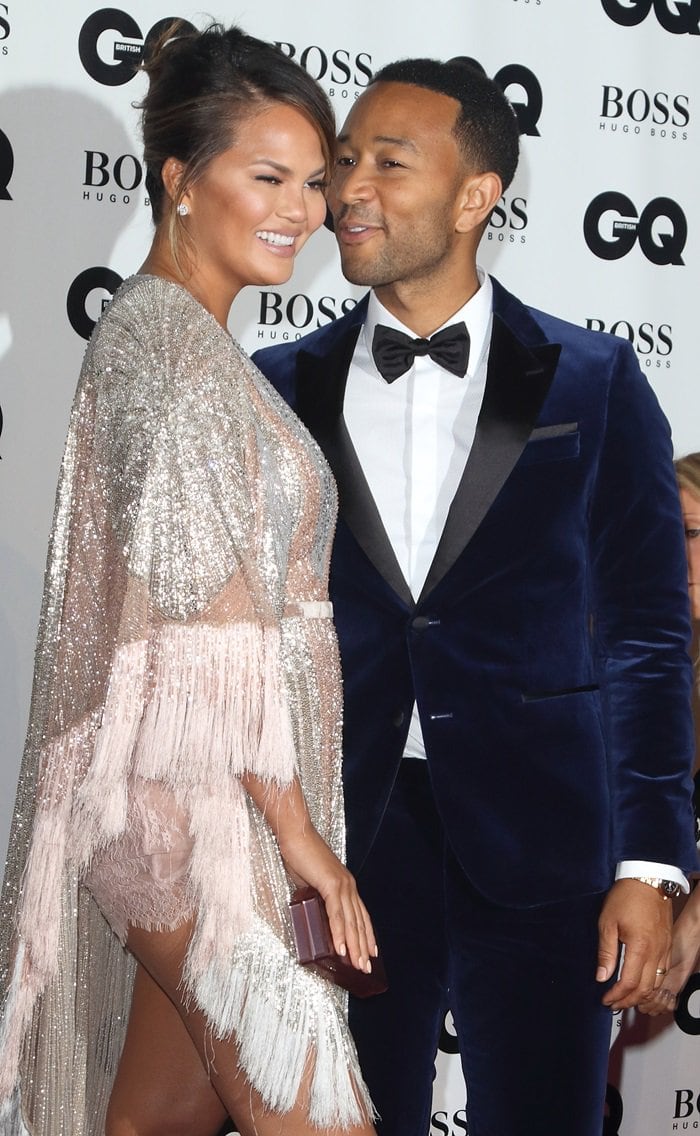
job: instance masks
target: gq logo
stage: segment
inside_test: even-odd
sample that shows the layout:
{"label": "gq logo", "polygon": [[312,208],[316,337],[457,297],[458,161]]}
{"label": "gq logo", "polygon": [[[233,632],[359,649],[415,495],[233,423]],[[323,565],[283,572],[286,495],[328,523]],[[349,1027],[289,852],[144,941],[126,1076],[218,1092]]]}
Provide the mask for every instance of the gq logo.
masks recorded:
{"label": "gq logo", "polygon": [[[682,209],[674,200],[664,197],[654,198],[639,215],[633,202],[624,194],[609,190],[597,196],[589,205],[584,216],[583,229],[586,244],[595,255],[605,260],[617,260],[628,254],[637,242],[648,260],[657,265],[683,265],[682,253],[687,239],[687,221]],[[601,233],[602,218],[609,213],[618,216],[607,229],[608,235]]]}
{"label": "gq logo", "polygon": [[628,3],[618,0],[601,0],[603,9],[611,20],[624,27],[630,27],[638,25],[646,19],[653,8],[657,19],[662,28],[673,34],[687,34],[696,35],[700,34],[700,0],[632,0]]}
{"label": "gq logo", "polygon": [[11,144],[4,132],[0,128],[0,201],[5,200],[12,200],[8,187],[10,181],[14,170],[14,156]]}
{"label": "gq logo", "polygon": [[[510,64],[503,67],[493,76],[494,80],[506,96],[510,98],[509,91],[515,87],[521,88],[525,95],[525,102],[510,100],[517,117],[521,134],[532,136],[539,136],[537,125],[543,108],[543,95],[541,86],[535,74],[523,65],[517,64]],[[485,69],[478,61],[470,57],[455,57],[449,62],[463,62],[477,68],[482,74],[486,74]]]}
{"label": "gq logo", "polygon": [[[176,17],[166,17],[156,22],[144,38],[139,25],[128,13],[114,8],[105,8],[97,11],[87,18],[80,31],[78,45],[79,54],[82,65],[91,78],[104,85],[111,86],[123,85],[131,80],[142,57],[147,54],[163,32]],[[116,33],[116,37],[111,46],[111,57],[100,41],[106,32]],[[194,30],[193,25],[183,20],[184,27]]]}
{"label": "gq logo", "polygon": [[94,267],[85,270],[78,275],[70,286],[67,297],[67,311],[69,322],[76,333],[86,340],[90,338],[96,322],[88,312],[88,300],[96,290],[103,290],[110,294],[101,300],[100,309],[104,308],[113,294],[122,283],[122,279],[117,273],[106,267]]}
{"label": "gq logo", "polygon": [[8,39],[10,34],[9,13],[9,7],[5,4],[0,2],[0,43],[2,44],[0,51],[2,55],[8,55],[8,46],[4,41]]}

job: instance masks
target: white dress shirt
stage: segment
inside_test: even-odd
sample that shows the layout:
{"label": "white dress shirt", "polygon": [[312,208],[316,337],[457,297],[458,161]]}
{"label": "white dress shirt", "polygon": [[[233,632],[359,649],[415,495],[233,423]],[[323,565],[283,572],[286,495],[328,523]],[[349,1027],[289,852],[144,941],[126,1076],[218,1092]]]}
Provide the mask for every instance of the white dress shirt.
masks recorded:
{"label": "white dress shirt", "polygon": [[[484,394],[492,323],[492,286],[489,276],[479,269],[479,291],[441,327],[464,321],[470,336],[470,352],[466,377],[455,376],[426,356],[418,356],[407,372],[388,384],[374,364],[371,347],[376,324],[387,325],[415,338],[415,333],[384,308],[374,293],[370,292],[367,316],[350,364],[344,404],[345,423],[396,558],[414,599],[419,598],[471,449]],[[687,890],[687,880],[676,867],[643,861],[626,861],[618,865],[617,876],[657,876],[678,881]],[[403,757],[425,758],[425,744],[415,703]]]}

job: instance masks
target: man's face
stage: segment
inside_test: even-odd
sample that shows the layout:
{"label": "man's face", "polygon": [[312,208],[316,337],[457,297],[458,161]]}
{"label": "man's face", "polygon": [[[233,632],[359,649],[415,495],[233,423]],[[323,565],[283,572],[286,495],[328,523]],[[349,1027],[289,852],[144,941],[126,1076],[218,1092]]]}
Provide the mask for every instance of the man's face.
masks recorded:
{"label": "man's face", "polygon": [[421,87],[401,83],[379,82],[362,95],[351,110],[339,137],[338,160],[328,196],[345,276],[353,283],[375,287],[403,282],[437,282],[454,262],[459,244],[455,226],[459,213],[460,190],[467,173],[453,130],[460,107],[457,100]]}

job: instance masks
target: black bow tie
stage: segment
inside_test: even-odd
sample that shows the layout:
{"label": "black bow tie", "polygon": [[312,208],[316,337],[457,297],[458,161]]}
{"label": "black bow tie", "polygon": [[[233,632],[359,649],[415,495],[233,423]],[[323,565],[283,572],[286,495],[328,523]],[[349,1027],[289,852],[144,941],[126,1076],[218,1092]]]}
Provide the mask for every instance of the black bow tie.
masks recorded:
{"label": "black bow tie", "polygon": [[372,352],[376,366],[386,381],[390,383],[409,370],[416,356],[428,355],[438,364],[453,374],[463,377],[467,369],[470,344],[469,335],[464,322],[459,322],[435,334],[429,339],[411,337],[395,329],[379,324],[375,328],[372,344]]}

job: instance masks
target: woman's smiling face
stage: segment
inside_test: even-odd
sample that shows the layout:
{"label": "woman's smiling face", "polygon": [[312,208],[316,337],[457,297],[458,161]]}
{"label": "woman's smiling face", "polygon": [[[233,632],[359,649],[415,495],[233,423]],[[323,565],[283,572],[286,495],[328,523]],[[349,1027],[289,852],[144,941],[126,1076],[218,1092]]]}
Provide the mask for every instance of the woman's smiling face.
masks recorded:
{"label": "woman's smiling face", "polygon": [[271,103],[245,120],[238,128],[235,143],[212,160],[201,175],[182,197],[188,211],[185,221],[196,289],[205,298],[212,289],[224,291],[231,300],[247,284],[281,284],[289,280],[296,255],[326,216],[325,192],[326,165],[318,132],[303,114],[287,104]]}

